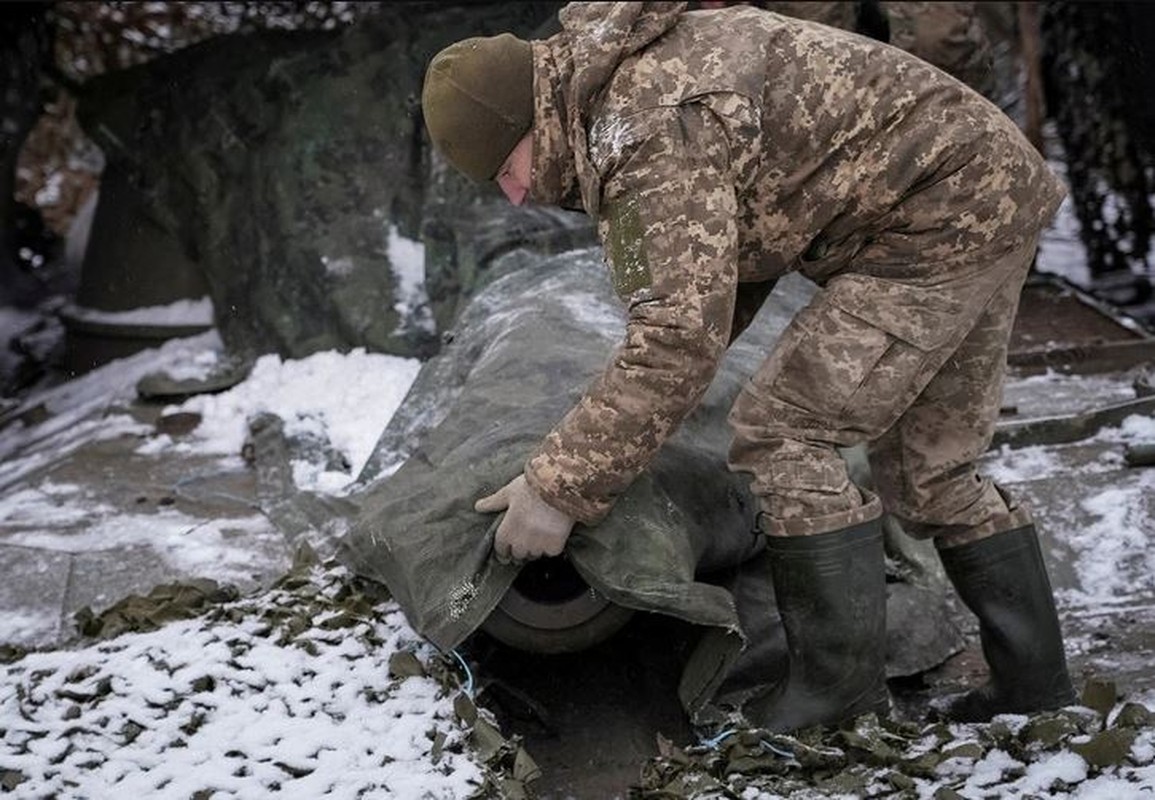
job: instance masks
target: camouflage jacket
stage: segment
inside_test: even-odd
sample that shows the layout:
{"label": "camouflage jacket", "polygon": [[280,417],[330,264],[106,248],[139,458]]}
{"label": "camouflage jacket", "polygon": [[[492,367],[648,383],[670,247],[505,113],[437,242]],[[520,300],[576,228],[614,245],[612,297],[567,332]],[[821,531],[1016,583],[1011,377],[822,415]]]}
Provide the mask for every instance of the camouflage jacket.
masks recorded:
{"label": "camouflage jacket", "polygon": [[525,477],[547,502],[588,525],[599,521],[701,398],[734,334],[781,275],[796,269],[820,284],[840,272],[874,269],[895,282],[905,308],[932,300],[936,276],[975,250],[1015,246],[1036,233],[1055,210],[1065,190],[1007,116],[964,84],[896,48],[853,34],[745,6],[685,13],[683,3],[571,3],[560,12],[562,32],[534,44],[535,142],[532,201],[583,208],[597,221],[614,285],[630,313],[624,339],[602,373],[527,460]]}

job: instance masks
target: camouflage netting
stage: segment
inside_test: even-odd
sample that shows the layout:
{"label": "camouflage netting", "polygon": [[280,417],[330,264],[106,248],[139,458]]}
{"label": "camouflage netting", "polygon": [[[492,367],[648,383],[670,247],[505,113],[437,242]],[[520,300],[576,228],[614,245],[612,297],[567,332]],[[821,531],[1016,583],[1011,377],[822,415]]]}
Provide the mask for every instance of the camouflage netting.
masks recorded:
{"label": "camouflage netting", "polygon": [[939,723],[923,726],[866,715],[837,728],[807,730],[792,736],[751,729],[729,730],[700,745],[684,749],[660,741],[659,754],[644,766],[638,784],[630,788],[629,800],[713,800],[717,798],[757,798],[880,797],[955,800],[973,798],[1089,796],[1082,792],[1105,796],[1114,791],[1143,793],[1155,760],[1155,716],[1147,705],[1119,697],[1114,684],[1093,679],[1086,682],[1080,705],[1030,716],[1005,714],[988,724],[954,725]]}
{"label": "camouflage netting", "polygon": [[1075,2],[1041,3],[1041,25],[1048,94],[1047,100],[1065,154],[1073,208],[1077,217],[1091,275],[1097,277],[1114,273],[1149,273],[1155,225],[1155,116],[1148,104],[1134,101],[1146,91],[1155,67],[1155,14],[1146,4],[1110,2],[1091,7]]}
{"label": "camouflage netting", "polygon": [[[293,570],[270,588],[245,596],[207,580],[161,587],[146,596],[130,596],[96,615],[85,609],[77,618],[86,635],[100,638],[68,652],[16,653],[0,667],[0,735],[6,754],[0,766],[0,793],[21,797],[108,796],[111,791],[150,797],[318,797],[343,788],[351,796],[406,796],[415,771],[428,764],[446,777],[460,769],[473,777],[475,800],[525,800],[540,772],[517,737],[504,737],[491,714],[475,705],[468,676],[414,635],[379,586],[360,580],[335,563],[316,564],[303,549]],[[388,734],[396,720],[421,712],[429,726],[421,743]],[[358,772],[332,754],[346,735],[359,737],[360,760],[377,765]],[[190,769],[184,760],[197,751],[214,754],[216,770]],[[264,738],[245,735],[245,721],[258,712],[271,733]],[[439,796],[460,796],[448,787],[432,785],[420,787]],[[297,730],[292,747],[281,742],[286,730]],[[234,770],[219,769],[222,760]]]}
{"label": "camouflage netting", "polygon": [[[516,578],[519,567],[498,564],[489,555],[496,518],[472,511],[473,501],[516,476],[533,447],[574,402],[603,364],[620,336],[625,316],[611,289],[596,247],[549,258],[523,247],[494,260],[486,275],[488,282],[460,315],[450,346],[426,364],[399,411],[382,436],[350,500],[362,510],[342,543],[342,560],[356,572],[386,584],[415,627],[441,648],[452,648],[482,625]],[[794,311],[806,301],[812,289],[800,279],[785,279],[756,320],[731,349],[704,402],[597,528],[576,528],[567,556],[590,587],[617,605],[670,615],[705,627],[709,633],[686,667],[681,693],[684,706],[696,715],[730,668],[743,630],[754,644],[733,670],[754,682],[772,677],[782,655],[767,568],[759,562],[760,543],[753,535],[753,506],[742,477],[729,473],[724,463],[730,437],[725,420],[732,399]],[[960,647],[958,634],[945,615],[943,595],[923,554],[896,550],[890,604],[892,674],[912,674],[940,663]]]}

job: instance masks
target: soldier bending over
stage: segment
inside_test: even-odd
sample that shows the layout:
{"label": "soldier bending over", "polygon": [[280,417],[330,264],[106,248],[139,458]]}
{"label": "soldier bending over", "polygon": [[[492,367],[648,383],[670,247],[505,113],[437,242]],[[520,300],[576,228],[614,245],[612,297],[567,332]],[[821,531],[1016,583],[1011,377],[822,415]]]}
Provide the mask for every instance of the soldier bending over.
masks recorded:
{"label": "soldier bending over", "polygon": [[[915,536],[933,538],[952,583],[978,619],[991,680],[956,701],[947,713],[961,722],[1057,707],[1074,701],[1054,601],[1030,512],[974,468],[995,430],[1012,320],[1040,233],[1066,191],[1008,117],[965,84],[897,48],[832,28],[744,6],[687,12],[683,3],[572,3],[560,12],[561,33],[528,43],[509,34],[461,41],[437,54],[427,71],[422,106],[433,144],[452,165],[478,181],[496,181],[511,202],[582,208],[597,221],[612,281],[630,316],[622,341],[602,373],[504,488],[476,503],[478,512],[506,511],[493,543],[497,558],[529,559],[561,553],[575,523],[596,525],[704,394],[728,345],[748,323],[779,277],[797,270],[820,286],[740,393],[732,409],[730,469],[749,474],[772,559],[773,581],[789,650],[788,677],[747,704],[753,724],[784,731],[886,710],[884,557],[880,518],[885,507]],[[853,484],[837,448],[867,444],[879,497]]]}

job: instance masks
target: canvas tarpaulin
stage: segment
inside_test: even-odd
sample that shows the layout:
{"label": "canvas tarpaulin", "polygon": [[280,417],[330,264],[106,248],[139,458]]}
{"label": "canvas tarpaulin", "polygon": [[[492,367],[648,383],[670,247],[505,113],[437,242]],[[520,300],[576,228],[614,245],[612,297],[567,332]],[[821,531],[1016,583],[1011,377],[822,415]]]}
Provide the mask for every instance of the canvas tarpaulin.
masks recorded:
{"label": "canvas tarpaulin", "polygon": [[[351,499],[361,509],[341,544],[341,557],[355,572],[386,584],[415,628],[441,648],[452,649],[483,624],[516,578],[521,566],[497,564],[490,552],[498,517],[474,512],[473,503],[517,475],[533,448],[580,396],[588,382],[600,372],[621,335],[626,317],[609,284],[597,247],[546,257],[528,250],[512,250],[490,264],[488,282],[462,311],[445,350],[424,365],[405,402],[381,437]],[[704,627],[708,633],[682,684],[682,701],[691,714],[713,693],[740,651],[743,628],[776,626],[768,573],[756,557],[762,547],[753,532],[754,506],[743,476],[728,472],[725,458],[731,437],[725,420],[733,397],[814,287],[790,277],[775,290],[750,328],[732,345],[705,398],[603,522],[592,528],[577,526],[565,554],[590,587],[620,606],[670,615]],[[700,579],[745,564],[758,570],[730,587]],[[740,617],[731,588],[748,597],[760,607]],[[782,640],[762,631],[756,638],[764,651]]]}

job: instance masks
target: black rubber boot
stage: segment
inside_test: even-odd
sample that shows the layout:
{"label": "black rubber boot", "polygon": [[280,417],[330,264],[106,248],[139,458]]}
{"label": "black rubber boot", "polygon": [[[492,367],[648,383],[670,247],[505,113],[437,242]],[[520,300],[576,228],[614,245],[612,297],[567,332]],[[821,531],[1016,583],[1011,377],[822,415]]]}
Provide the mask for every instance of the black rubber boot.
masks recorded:
{"label": "black rubber boot", "polygon": [[768,537],[768,549],[777,603],[786,636],[788,659],[785,680],[747,702],[744,711],[749,722],[776,732],[785,732],[822,724],[834,724],[868,712],[886,714],[890,707],[885,680],[886,632],[886,591],[883,541],[879,519],[846,529],[812,536]]}
{"label": "black rubber boot", "polygon": [[964,603],[979,618],[981,647],[990,670],[989,682],[955,700],[943,713],[948,719],[961,722],[983,722],[1000,713],[1025,713],[1059,708],[1076,701],[1067,668],[1064,647],[1053,595],[1033,524],[965,545],[938,551],[946,572]]}

